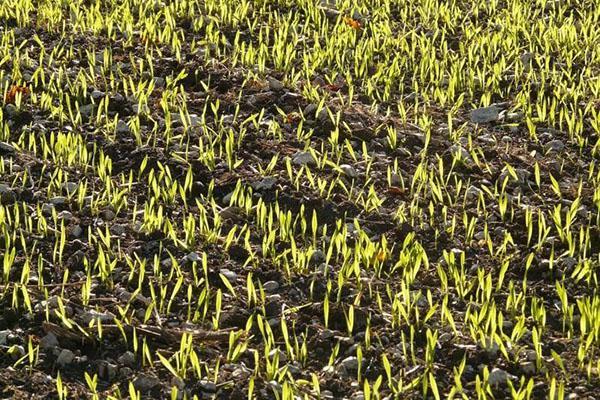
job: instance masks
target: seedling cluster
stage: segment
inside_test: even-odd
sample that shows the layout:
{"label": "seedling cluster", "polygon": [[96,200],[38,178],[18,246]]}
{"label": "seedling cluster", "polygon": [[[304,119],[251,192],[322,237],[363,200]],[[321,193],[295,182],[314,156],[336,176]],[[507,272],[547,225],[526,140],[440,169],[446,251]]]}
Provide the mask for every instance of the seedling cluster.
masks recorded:
{"label": "seedling cluster", "polygon": [[0,4],[0,260],[0,396],[17,398],[326,399],[573,399],[596,395],[600,382],[600,167],[600,9],[594,0],[452,0],[155,0],[3,0]]}

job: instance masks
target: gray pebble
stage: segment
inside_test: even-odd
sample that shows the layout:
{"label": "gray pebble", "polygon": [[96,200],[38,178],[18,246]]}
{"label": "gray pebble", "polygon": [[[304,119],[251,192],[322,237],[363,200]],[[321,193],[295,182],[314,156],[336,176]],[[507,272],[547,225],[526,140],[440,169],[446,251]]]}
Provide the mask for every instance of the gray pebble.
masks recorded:
{"label": "gray pebble", "polygon": [[502,109],[496,105],[492,105],[488,107],[484,107],[473,110],[470,114],[470,118],[473,123],[483,124],[484,123],[488,123],[499,120],[499,115]]}
{"label": "gray pebble", "polygon": [[151,390],[155,387],[160,385],[160,381],[157,377],[150,375],[142,373],[135,378],[133,382],[133,385],[135,389],[139,390],[143,393]]}
{"label": "gray pebble", "polygon": [[310,152],[298,151],[300,152],[295,153],[292,158],[292,162],[296,165],[301,166],[303,165],[314,166],[316,165],[316,161],[313,156]]}
{"label": "gray pebble", "polygon": [[125,121],[121,120],[120,119],[117,123],[116,130],[116,134],[121,135],[127,135],[130,133],[130,129],[128,125]]}
{"label": "gray pebble", "polygon": [[499,385],[506,386],[509,379],[514,381],[515,377],[502,369],[498,368],[493,368],[488,377],[488,382],[491,386],[496,387],[501,386]]}
{"label": "gray pebble", "polygon": [[40,345],[42,349],[48,349],[50,350],[55,348],[59,346],[59,343],[57,337],[51,332],[46,335],[40,340]]}
{"label": "gray pebble", "polygon": [[108,221],[112,221],[116,216],[115,212],[110,209],[106,209],[102,211],[100,215],[103,220]]}
{"label": "gray pebble", "polygon": [[357,178],[359,175],[355,168],[352,166],[348,164],[343,164],[339,166],[340,168],[344,174],[345,175],[350,178],[353,179]]}
{"label": "gray pebble", "polygon": [[60,353],[56,361],[57,365],[60,366],[65,366],[71,364],[74,360],[75,356],[73,352],[71,350],[67,349],[63,349]]}
{"label": "gray pebble", "polygon": [[564,142],[560,140],[556,139],[549,142],[544,146],[546,150],[546,151],[550,151],[559,152],[563,150],[564,150],[565,146]]}
{"label": "gray pebble", "polygon": [[136,359],[136,357],[134,353],[130,351],[128,351],[124,353],[118,358],[118,362],[123,365],[131,367],[135,365]]}
{"label": "gray pebble", "polygon": [[8,143],[1,141],[0,142],[0,154],[11,154],[15,152],[15,148],[11,145]]}
{"label": "gray pebble", "polygon": [[219,271],[230,283],[235,283],[237,279],[237,274],[229,269],[224,268]]}
{"label": "gray pebble", "polygon": [[268,281],[263,284],[263,288],[265,291],[270,293],[278,290],[280,286],[278,282],[274,281]]}

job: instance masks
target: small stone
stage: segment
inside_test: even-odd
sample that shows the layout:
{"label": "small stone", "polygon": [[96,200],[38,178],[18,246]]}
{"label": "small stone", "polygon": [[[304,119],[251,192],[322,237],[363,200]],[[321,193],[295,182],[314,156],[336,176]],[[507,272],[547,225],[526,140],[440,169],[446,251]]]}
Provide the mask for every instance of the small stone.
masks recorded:
{"label": "small stone", "polygon": [[77,238],[81,236],[83,232],[83,230],[81,226],[80,225],[77,225],[73,226],[70,232],[71,237]]}
{"label": "small stone", "polygon": [[81,117],[84,122],[89,121],[94,111],[94,105],[92,104],[85,104],[87,105],[80,106],[79,109],[79,114],[80,112]]}
{"label": "small stone", "polygon": [[525,375],[529,375],[530,376],[535,374],[537,369],[535,363],[531,361],[527,361],[525,362],[521,362],[519,366],[521,370]]}
{"label": "small stone", "polygon": [[450,147],[450,151],[453,155],[458,156],[461,160],[469,162],[473,160],[472,159],[470,153],[463,147],[457,144],[454,145]]}
{"label": "small stone", "polygon": [[524,52],[519,58],[521,62],[523,65],[524,71],[526,72],[530,70],[532,66],[532,62],[534,58],[534,54],[530,52]]}
{"label": "small stone", "polygon": [[102,313],[94,310],[90,310],[81,314],[81,318],[83,322],[87,325],[93,320],[98,320],[103,323],[109,323],[113,321],[115,317],[115,315],[109,312]]}
{"label": "small stone", "polygon": [[534,350],[526,350],[525,353],[525,357],[524,355],[525,360],[529,361],[533,361],[532,362],[537,360],[537,352]]}
{"label": "small stone", "polygon": [[268,384],[274,391],[278,393],[281,392],[281,386],[277,381],[273,380],[272,380],[268,382]]}
{"label": "small stone", "polygon": [[556,152],[560,152],[560,151],[564,150],[565,146],[564,142],[560,140],[556,139],[557,140],[552,140],[549,142],[544,146],[547,152],[553,151]]}
{"label": "small stone", "polygon": [[55,206],[63,206],[67,204],[68,203],[68,199],[66,197],[62,196],[56,196],[50,199],[49,198],[49,203]]}
{"label": "small stone", "polygon": [[1,141],[0,142],[0,155],[11,154],[15,152],[15,148],[11,145],[8,143]]}
{"label": "small stone", "polygon": [[112,221],[116,216],[115,212],[110,209],[106,209],[102,211],[100,215],[103,220],[106,221]]}
{"label": "small stone", "polygon": [[71,212],[66,210],[62,211],[57,214],[57,218],[60,220],[63,220],[68,223],[70,221],[73,219],[73,216]]}
{"label": "small stone", "polygon": [[280,81],[274,78],[268,77],[267,80],[268,80],[269,88],[274,91],[281,91],[285,88],[284,84]]}
{"label": "small stone", "polygon": [[73,352],[71,350],[67,349],[63,349],[60,353],[56,361],[57,365],[60,366],[65,366],[71,364],[74,360],[75,356]]}
{"label": "small stone", "polygon": [[76,193],[79,187],[77,183],[73,182],[64,182],[62,186],[62,190],[68,195],[72,195]]}
{"label": "small stone", "polygon": [[220,274],[224,276],[230,283],[235,283],[237,279],[237,274],[229,269],[224,268],[220,270]]}
{"label": "small stone", "polygon": [[499,120],[500,113],[502,110],[499,106],[495,105],[491,105],[491,106],[479,108],[471,111],[470,116],[471,122],[479,124],[488,123]]}
{"label": "small stone", "polygon": [[334,333],[332,330],[328,329],[325,329],[320,332],[319,336],[321,340],[326,340],[330,339],[334,337]]}
{"label": "small stone", "polygon": [[332,392],[328,390],[322,390],[321,393],[321,398],[329,400],[334,399],[334,397],[333,392]]}
{"label": "small stone", "polygon": [[273,359],[276,355],[279,357],[279,362],[283,362],[282,363],[287,361],[287,357],[286,353],[280,350],[279,348],[274,348],[276,349],[272,349],[269,353],[269,358]]}
{"label": "small stone", "polygon": [[350,178],[353,179],[357,178],[359,175],[355,168],[348,164],[343,164],[339,166],[342,171],[344,174],[345,175]]}
{"label": "small stone", "polygon": [[272,281],[268,281],[263,284],[263,288],[265,291],[270,293],[278,290],[280,286],[278,282],[274,281],[270,280]]}
{"label": "small stone", "polygon": [[198,385],[201,391],[207,393],[215,393],[217,392],[217,388],[216,384],[210,381],[206,380],[202,380],[198,382]]}
{"label": "small stone", "polygon": [[277,181],[276,177],[265,177],[254,185],[255,190],[258,191],[267,191],[272,190],[275,185],[276,185]]}
{"label": "small stone", "polygon": [[504,169],[500,174],[498,179],[500,183],[503,183],[506,178],[510,182],[515,183],[519,185],[524,185],[531,176],[531,172],[525,169],[518,168],[514,170],[516,177],[511,174],[508,169]]}
{"label": "small stone", "polygon": [[513,112],[511,113],[507,113],[505,116],[505,120],[512,122],[519,121],[523,119],[524,115],[522,112]]}
{"label": "small stone", "polygon": [[48,203],[44,203],[41,207],[41,212],[42,210],[43,215],[47,216],[51,216],[54,210],[55,210],[55,206],[52,204]]}
{"label": "small stone", "polygon": [[398,187],[399,187],[402,185],[403,181],[401,174],[393,173],[391,175],[391,186]]}
{"label": "small stone", "polygon": [[57,337],[51,332],[46,335],[40,340],[40,345],[42,349],[51,350],[59,346],[59,343]]}
{"label": "small stone", "polygon": [[110,228],[111,233],[117,236],[121,236],[122,235],[126,232],[127,228],[127,225],[123,224],[114,224],[116,225],[112,225]]}
{"label": "small stone", "polygon": [[231,192],[224,196],[222,200],[223,204],[228,205],[230,205],[231,201],[231,200],[233,197],[234,192]]}
{"label": "small stone", "polygon": [[466,198],[470,200],[478,199],[480,195],[482,192],[483,191],[475,186],[469,186],[469,187],[466,192]]}
{"label": "small stone", "polygon": [[244,211],[242,208],[234,206],[230,206],[223,208],[219,213],[222,219],[227,220],[239,220],[244,213]]}
{"label": "small stone", "polygon": [[13,120],[17,118],[19,114],[19,111],[15,105],[11,104],[7,104],[4,109],[4,119],[7,120]]}
{"label": "small stone", "polygon": [[160,380],[156,377],[146,374],[142,373],[135,378],[133,382],[134,388],[141,391],[142,393],[147,392],[160,385]]}
{"label": "small stone", "polygon": [[101,361],[98,366],[98,373],[101,378],[106,380],[111,381],[117,377],[118,371],[118,367],[114,364],[110,363],[106,361]]}
{"label": "small stone", "polygon": [[301,166],[303,165],[314,166],[316,165],[316,161],[313,156],[310,152],[300,151],[296,153],[295,153],[292,158],[292,162],[296,165]]}
{"label": "small stone", "polygon": [[201,261],[201,258],[199,254],[195,252],[190,252],[185,256],[185,260],[186,260],[189,262],[195,262],[197,263]]}
{"label": "small stone", "polygon": [[93,90],[91,93],[91,97],[95,102],[99,102],[103,97],[104,99],[105,94],[104,92],[97,90]]}
{"label": "small stone", "polygon": [[165,85],[165,79],[161,77],[154,77],[153,79],[155,87],[158,88],[163,88]]}
{"label": "small stone", "polygon": [[308,118],[309,119],[313,119],[315,115],[315,113],[318,107],[316,104],[312,103],[310,103],[304,108],[302,113],[304,117]]}
{"label": "small stone", "polygon": [[482,349],[486,352],[488,357],[490,358],[494,358],[498,355],[499,347],[495,340],[489,338],[487,339],[486,339],[484,344],[481,345]]}
{"label": "small stone", "polygon": [[11,335],[13,333],[9,330],[2,330],[4,331],[0,331],[0,345],[6,345],[8,341],[9,335]]}
{"label": "small stone", "polygon": [[494,145],[496,144],[496,140],[494,136],[487,134],[483,134],[477,138],[478,140],[487,144]]}
{"label": "small stone", "polygon": [[354,371],[358,370],[358,361],[357,357],[353,356],[350,356],[342,360],[340,364],[347,372]]}
{"label": "small stone", "polygon": [[324,262],[326,257],[324,252],[321,250],[317,250],[313,251],[310,257],[310,262],[314,264],[320,264]]}
{"label": "small stone", "polygon": [[16,200],[16,194],[9,186],[4,184],[0,184],[0,200],[1,204],[6,205],[14,203]]}
{"label": "small stone", "polygon": [[134,353],[130,351],[128,351],[124,353],[118,358],[118,362],[123,365],[130,367],[134,366],[136,361],[136,357]]}
{"label": "small stone", "polygon": [[488,382],[492,387],[497,387],[501,385],[506,385],[508,380],[513,380],[515,377],[507,372],[499,368],[493,368],[488,377]]}
{"label": "small stone", "polygon": [[15,346],[11,346],[11,349],[10,354],[13,360],[17,360],[22,357],[26,354],[25,351],[24,347],[21,345],[13,345]]}
{"label": "small stone", "polygon": [[122,120],[117,121],[116,132],[119,135],[127,135],[130,133],[130,129],[126,122]]}

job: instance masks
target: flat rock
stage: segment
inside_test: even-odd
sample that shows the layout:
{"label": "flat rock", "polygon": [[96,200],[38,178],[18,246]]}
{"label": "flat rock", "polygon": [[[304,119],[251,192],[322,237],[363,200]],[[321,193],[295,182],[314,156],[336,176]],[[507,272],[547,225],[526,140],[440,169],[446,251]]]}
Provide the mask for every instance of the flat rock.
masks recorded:
{"label": "flat rock", "polygon": [[160,381],[157,377],[150,375],[142,373],[135,378],[133,382],[133,387],[143,393],[151,390],[156,387],[160,385]]}
{"label": "flat rock", "polygon": [[277,181],[276,177],[275,177],[269,176],[271,177],[266,177],[256,183],[255,183],[254,187],[256,191],[268,191],[273,189],[277,182]]}
{"label": "flat rock", "polygon": [[83,322],[87,325],[94,319],[98,320],[104,323],[108,323],[114,321],[115,315],[109,312],[102,313],[94,310],[90,310],[81,314],[81,318]]}
{"label": "flat rock", "polygon": [[128,351],[124,353],[118,358],[118,362],[123,365],[131,367],[135,365],[136,359],[136,357],[134,353],[130,351]]}
{"label": "flat rock", "polygon": [[491,105],[491,106],[479,108],[471,111],[470,118],[471,122],[480,124],[493,122],[498,120],[500,116],[500,112],[503,110],[499,106],[495,105]]}
{"label": "flat rock", "polygon": [[40,346],[44,349],[50,350],[55,348],[59,346],[59,342],[57,338],[54,334],[50,332],[46,335],[40,340]]}

